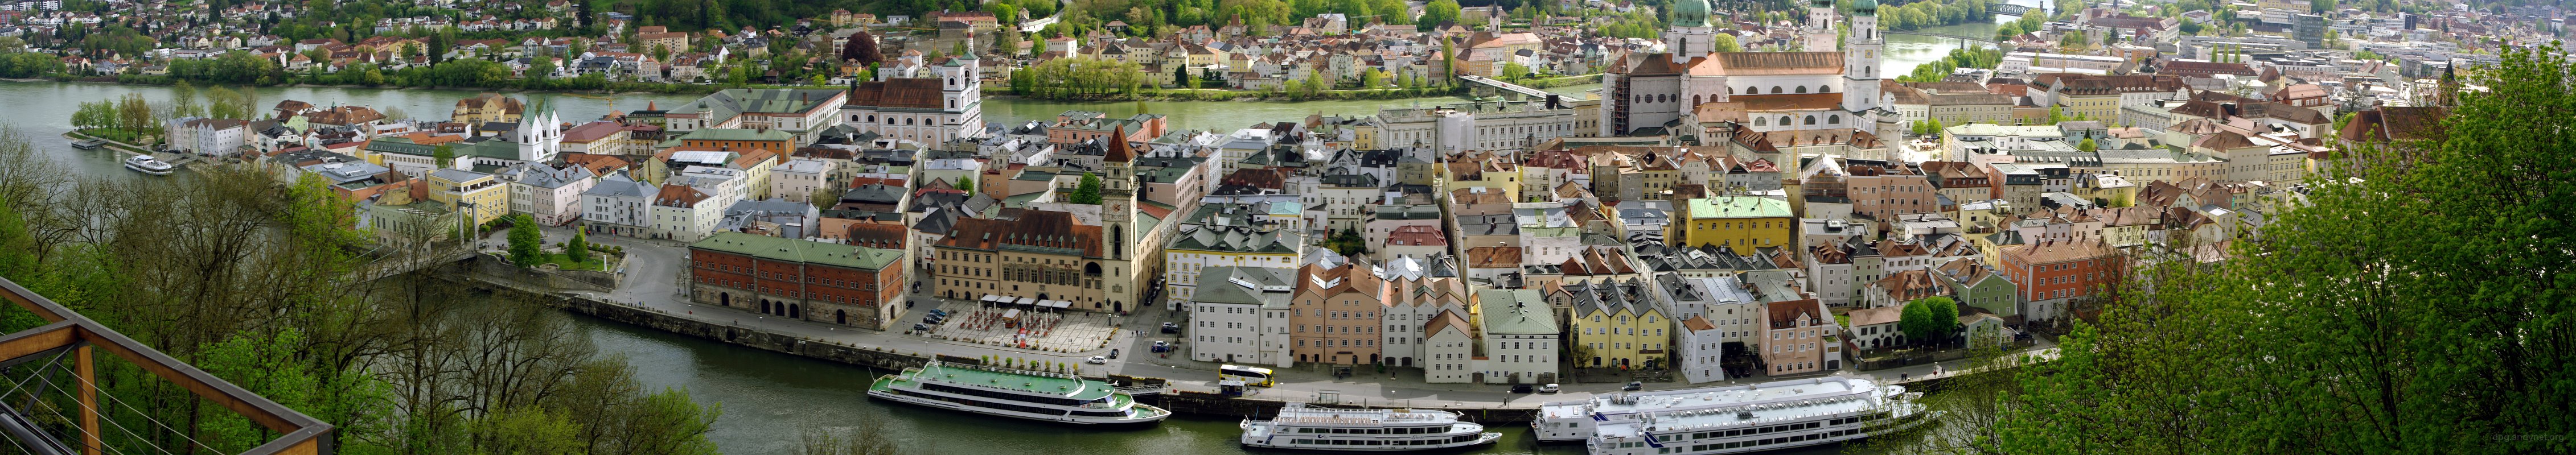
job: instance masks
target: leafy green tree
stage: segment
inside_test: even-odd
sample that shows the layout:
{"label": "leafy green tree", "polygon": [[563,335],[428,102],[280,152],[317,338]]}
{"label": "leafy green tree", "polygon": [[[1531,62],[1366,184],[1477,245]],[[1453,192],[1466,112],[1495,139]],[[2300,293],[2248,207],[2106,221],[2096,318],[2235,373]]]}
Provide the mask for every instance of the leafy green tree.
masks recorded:
{"label": "leafy green tree", "polygon": [[1367,241],[1353,229],[1346,229],[1336,233],[1326,241],[1325,246],[1344,256],[1357,256],[1367,253]]}
{"label": "leafy green tree", "polygon": [[565,254],[568,261],[575,263],[585,263],[590,261],[592,253],[589,248],[585,233],[580,230],[576,229],[574,235],[565,247]]}
{"label": "leafy green tree", "polygon": [[1454,0],[1434,0],[1425,5],[1423,14],[1414,23],[1426,25],[1435,25],[1454,24],[1460,19],[1462,7]]}
{"label": "leafy green tree", "polygon": [[1067,197],[1066,202],[1076,204],[1100,204],[1104,200],[1101,194],[1102,188],[1102,180],[1097,176],[1090,173],[1085,173],[1078,183],[1076,188]]}
{"label": "leafy green tree", "polygon": [[2087,152],[2093,152],[2097,151],[2098,146],[2093,138],[2083,138],[2077,147],[2080,151]]}
{"label": "leafy green tree", "polygon": [[433,152],[433,165],[435,168],[442,169],[450,168],[454,166],[456,156],[452,146],[448,144],[441,144],[434,147]]}
{"label": "leafy green tree", "polygon": [[2567,83],[2576,72],[2555,45],[2533,48],[2509,47],[2474,81],[2488,90],[2463,93],[2426,139],[2345,148],[2316,175],[2302,204],[2278,208],[2259,237],[2232,240],[2224,262],[2173,260],[2146,263],[2107,292],[2100,314],[2059,339],[2060,358],[2020,373],[2021,391],[1997,425],[2001,453],[2567,453],[2574,450],[2576,393],[2565,373],[2576,369],[2576,281],[2561,271],[2576,263],[2576,233],[2555,222],[2576,216],[2576,188],[2565,173],[2533,168],[2576,146],[2576,111],[2552,107],[2576,105]]}
{"label": "leafy green tree", "polygon": [[1722,33],[1714,35],[1713,44],[1713,49],[1718,52],[1740,52],[1744,51],[1735,35],[1729,33]]}
{"label": "leafy green tree", "polygon": [[533,267],[544,260],[542,232],[533,219],[525,214],[520,214],[510,218],[512,225],[508,234],[508,251],[511,262],[522,267]]}
{"label": "leafy green tree", "polygon": [[1907,304],[1901,312],[1898,327],[1911,344],[1938,346],[1944,342],[1957,324],[1958,310],[1954,301],[1948,297],[1934,296],[1916,300]]}

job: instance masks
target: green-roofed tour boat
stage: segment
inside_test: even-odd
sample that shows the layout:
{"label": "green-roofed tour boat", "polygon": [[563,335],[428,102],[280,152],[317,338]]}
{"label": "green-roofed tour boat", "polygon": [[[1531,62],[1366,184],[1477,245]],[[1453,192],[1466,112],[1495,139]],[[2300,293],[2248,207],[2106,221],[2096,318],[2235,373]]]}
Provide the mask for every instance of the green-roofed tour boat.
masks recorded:
{"label": "green-roofed tour boat", "polygon": [[1171,413],[1164,409],[1135,402],[1133,397],[1138,388],[1121,389],[1104,382],[1062,374],[946,363],[933,361],[919,368],[908,368],[897,374],[884,375],[873,382],[866,393],[875,398],[933,407],[1024,419],[1091,425],[1149,424],[1168,418]]}

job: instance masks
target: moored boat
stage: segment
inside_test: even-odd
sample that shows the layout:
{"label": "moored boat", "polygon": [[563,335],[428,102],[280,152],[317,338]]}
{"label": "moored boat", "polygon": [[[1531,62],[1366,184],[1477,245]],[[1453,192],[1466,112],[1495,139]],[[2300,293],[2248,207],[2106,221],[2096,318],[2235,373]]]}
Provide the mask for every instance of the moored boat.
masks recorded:
{"label": "moored boat", "polygon": [[1468,447],[1494,443],[1502,435],[1497,432],[1484,432],[1484,427],[1476,423],[1460,421],[1458,413],[1444,411],[1416,409],[1340,409],[1309,406],[1303,403],[1290,403],[1270,420],[1244,420],[1238,425],[1244,430],[1239,442],[1248,447],[1329,451],[1411,451]]}
{"label": "moored boat", "polygon": [[881,376],[870,385],[867,393],[871,397],[932,407],[1014,418],[1088,425],[1145,424],[1157,422],[1172,415],[1168,410],[1135,402],[1134,396],[1140,388],[1117,388],[1105,382],[1064,374],[948,363],[934,361],[917,368],[907,368],[900,373]]}
{"label": "moored boat", "polygon": [[1906,430],[1940,417],[1914,401],[1920,393],[1862,378],[1826,377],[1743,385],[1636,393],[1601,394],[1587,400],[1544,404],[1532,424],[1533,434],[1543,442],[1583,441],[1590,455],[1715,455],[1747,453],[1837,443]]}
{"label": "moored boat", "polygon": [[124,167],[139,172],[152,175],[170,175],[176,167],[147,155],[137,155],[125,160]]}
{"label": "moored boat", "polygon": [[107,141],[100,139],[88,139],[86,140],[75,141],[70,144],[77,149],[95,149],[104,145]]}

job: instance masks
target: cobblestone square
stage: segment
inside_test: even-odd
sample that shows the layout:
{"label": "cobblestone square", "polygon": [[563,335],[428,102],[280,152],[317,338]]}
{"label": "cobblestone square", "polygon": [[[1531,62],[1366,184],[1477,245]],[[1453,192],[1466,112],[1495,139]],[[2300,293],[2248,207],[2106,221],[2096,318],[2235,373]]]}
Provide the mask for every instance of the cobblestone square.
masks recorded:
{"label": "cobblestone square", "polygon": [[1006,321],[1003,317],[1011,310],[985,307],[978,303],[942,299],[939,308],[951,314],[933,334],[949,339],[982,344],[1017,347],[1045,352],[1081,352],[1102,349],[1114,333],[1111,316],[1077,311],[1019,310],[1016,321]]}

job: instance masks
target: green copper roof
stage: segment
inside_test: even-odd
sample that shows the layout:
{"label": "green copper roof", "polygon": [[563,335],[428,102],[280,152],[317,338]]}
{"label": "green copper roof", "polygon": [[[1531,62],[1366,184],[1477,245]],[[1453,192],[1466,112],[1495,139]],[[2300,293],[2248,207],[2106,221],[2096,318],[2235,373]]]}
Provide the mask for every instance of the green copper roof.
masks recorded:
{"label": "green copper roof", "polygon": [[792,140],[794,136],[781,130],[728,129],[699,129],[682,136],[681,140],[712,140],[735,141],[787,141]]}
{"label": "green copper roof", "polygon": [[1688,201],[1689,218],[1698,219],[1731,218],[1764,218],[1793,216],[1787,201],[1761,197],[1743,196],[1729,196],[1713,198],[1695,198]]}
{"label": "green copper roof", "polygon": [[827,265],[867,270],[881,270],[900,259],[902,252],[897,250],[871,248],[766,236],[735,232],[721,232],[691,245],[694,248],[753,256],[765,259]]}
{"label": "green copper roof", "polygon": [[1710,27],[1709,20],[1711,8],[1706,0],[1675,0],[1673,3],[1671,17],[1672,27]]}
{"label": "green copper roof", "polygon": [[1482,329],[1488,335],[1507,334],[1513,335],[1530,334],[1559,334],[1550,306],[1541,299],[1536,290],[1524,289],[1483,289],[1476,292],[1479,303],[1478,317],[1483,320]]}

